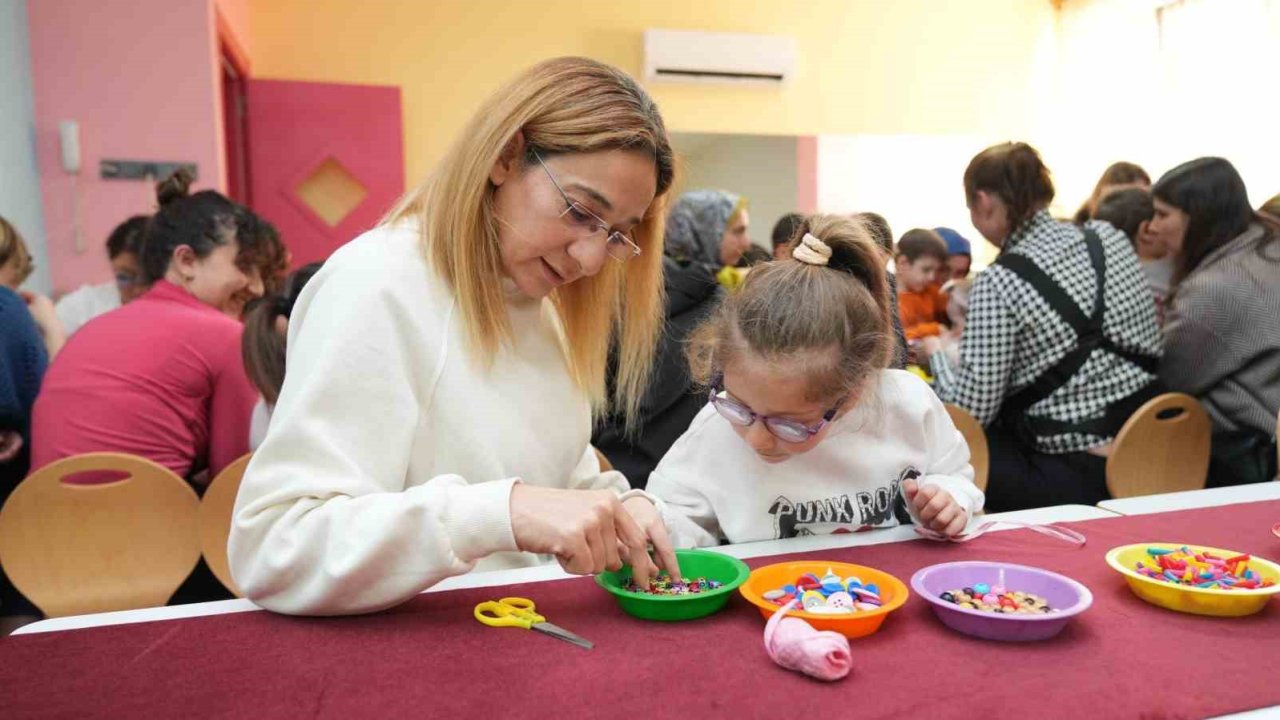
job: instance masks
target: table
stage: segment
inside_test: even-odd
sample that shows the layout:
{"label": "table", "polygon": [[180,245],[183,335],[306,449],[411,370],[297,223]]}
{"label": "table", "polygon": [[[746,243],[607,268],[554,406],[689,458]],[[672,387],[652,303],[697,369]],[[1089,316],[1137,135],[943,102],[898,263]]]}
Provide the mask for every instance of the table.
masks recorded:
{"label": "table", "polygon": [[1144,496],[1103,501],[1097,504],[1100,508],[1123,515],[1133,515],[1203,507],[1210,507],[1249,502],[1280,499],[1280,482],[1272,481],[1260,483]]}
{"label": "table", "polygon": [[[30,624],[16,630],[13,635],[29,634],[144,622],[180,619],[263,610],[248,600],[238,599],[221,601],[54,618]],[[874,532],[821,536],[813,536],[721,546],[710,549],[743,559],[780,554],[919,540],[912,527],[902,526]],[[560,580],[575,577],[564,572],[556,565],[472,573],[447,579],[424,592],[429,593],[479,587],[491,587],[543,581]],[[981,520],[1035,523],[1067,522],[1112,517],[1116,513],[1086,505],[1063,505],[1051,507],[986,515]]]}
{"label": "table", "polygon": [[[1002,716],[1201,717],[1280,705],[1272,658],[1280,656],[1280,602],[1251,617],[1228,620],[1171,613],[1141,602],[1101,560],[1108,548],[1129,542],[1178,537],[1272,557],[1280,556],[1280,542],[1269,531],[1280,514],[1280,501],[1147,515],[1101,517],[1069,523],[1090,539],[1081,549],[1026,530],[1001,531],[961,545],[916,541],[867,544],[846,535],[844,546],[803,551],[787,540],[786,555],[748,558],[753,567],[795,557],[872,565],[905,579],[925,564],[962,559],[1001,559],[1043,567],[1072,576],[1092,588],[1096,603],[1054,640],[1026,645],[991,643],[955,634],[936,621],[925,602],[913,597],[874,635],[854,641],[854,675],[840,683],[822,684],[774,667],[760,648],[762,617],[738,597],[716,616],[690,623],[648,623],[624,616],[588,578],[546,580],[501,588],[467,587],[429,592],[381,614],[342,618],[295,618],[257,612],[19,636],[0,643],[0,703],[7,717],[179,716],[519,716],[569,718],[601,715],[823,717],[837,710],[860,718],[971,717],[975,711]],[[530,632],[489,629],[469,619],[474,602],[510,593],[534,597],[554,621],[598,643],[590,652]],[[735,547],[743,555],[779,546]]]}

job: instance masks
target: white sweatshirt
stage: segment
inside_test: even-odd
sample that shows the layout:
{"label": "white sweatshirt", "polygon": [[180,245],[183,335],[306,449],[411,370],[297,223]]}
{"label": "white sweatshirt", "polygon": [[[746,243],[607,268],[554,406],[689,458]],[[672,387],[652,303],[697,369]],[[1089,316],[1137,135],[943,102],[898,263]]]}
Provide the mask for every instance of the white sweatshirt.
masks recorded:
{"label": "white sweatshirt", "polygon": [[264,441],[251,462],[238,495],[229,545],[230,570],[248,598],[266,608],[293,614],[339,614],[372,611],[397,604],[445,578],[470,571],[536,564],[547,558],[516,552],[508,498],[516,481],[547,487],[627,490],[627,482],[619,472],[602,473],[590,445],[589,403],[569,377],[558,323],[551,302],[527,300],[505,282],[513,338],[488,369],[463,349],[465,333],[453,291],[425,262],[412,224],[370,231],[337,251],[305,288],[292,314],[287,347],[287,376]]}
{"label": "white sweatshirt", "polygon": [[100,284],[83,286],[63,296],[54,306],[67,338],[90,320],[100,315],[120,307],[121,301],[118,287],[114,281]]}
{"label": "white sweatshirt", "polygon": [[659,506],[675,546],[687,547],[788,538],[803,535],[843,533],[916,521],[915,510],[900,499],[899,484],[914,477],[921,486],[935,485],[947,491],[971,516],[983,506],[984,494],[974,485],[967,444],[928,385],[907,371],[881,370],[874,389],[858,407],[833,421],[825,437],[815,448],[777,464],[766,464],[709,403],[650,475],[646,491],[660,500]]}

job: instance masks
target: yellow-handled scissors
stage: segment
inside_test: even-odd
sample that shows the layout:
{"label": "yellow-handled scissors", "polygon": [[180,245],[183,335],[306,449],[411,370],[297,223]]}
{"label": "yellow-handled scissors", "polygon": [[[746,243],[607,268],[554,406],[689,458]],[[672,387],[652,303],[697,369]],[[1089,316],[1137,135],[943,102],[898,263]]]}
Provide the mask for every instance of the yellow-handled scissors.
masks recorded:
{"label": "yellow-handled scissors", "polygon": [[545,617],[535,612],[535,603],[529,599],[517,597],[509,597],[494,601],[482,602],[475,606],[474,615],[479,622],[491,627],[517,627],[539,631],[587,649],[593,649],[593,643],[569,631],[546,621]]}

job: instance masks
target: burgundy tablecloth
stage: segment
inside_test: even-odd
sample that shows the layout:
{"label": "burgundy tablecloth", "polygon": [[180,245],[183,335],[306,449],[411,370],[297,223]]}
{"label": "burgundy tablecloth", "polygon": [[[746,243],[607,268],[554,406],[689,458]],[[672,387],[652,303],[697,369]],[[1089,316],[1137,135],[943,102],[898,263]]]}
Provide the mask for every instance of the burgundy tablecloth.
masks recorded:
{"label": "burgundy tablecloth", "polygon": [[[627,617],[588,579],[429,594],[375,616],[321,619],[293,618],[261,612],[24,636],[0,640],[0,717],[556,717],[747,717],[792,718],[1013,717],[1200,717],[1280,704],[1280,600],[1252,618],[1214,619],[1163,611],[1136,598],[1102,560],[1109,547],[1132,542],[1171,541],[1209,544],[1280,559],[1280,542],[1269,531],[1280,518],[1280,501],[1072,523],[1089,537],[1080,550],[1028,531],[999,532],[962,546],[912,542],[787,556],[853,562],[881,568],[903,579],[929,563],[966,559],[1000,559],[1048,568],[1082,580],[1095,593],[1095,604],[1055,639],[1037,644],[1003,644],[961,637],[941,625],[921,599],[914,597],[874,635],[854,642],[854,673],[844,681],[825,685],[773,666],[761,648],[762,617],[739,597],[711,619],[679,624],[648,623]],[[530,631],[481,627],[470,615],[477,601],[513,594],[533,597],[550,619],[596,642],[590,652]],[[755,567],[781,558],[757,558]]]}

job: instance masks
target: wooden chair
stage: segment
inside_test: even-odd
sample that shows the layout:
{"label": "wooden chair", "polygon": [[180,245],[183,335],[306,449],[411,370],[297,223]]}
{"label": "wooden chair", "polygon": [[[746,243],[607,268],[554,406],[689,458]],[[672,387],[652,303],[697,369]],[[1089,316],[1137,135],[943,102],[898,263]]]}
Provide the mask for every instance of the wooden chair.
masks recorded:
{"label": "wooden chair", "polygon": [[970,462],[974,469],[976,486],[985,492],[988,483],[989,463],[990,459],[988,444],[983,426],[970,414],[960,407],[950,404],[945,404],[946,409],[956,427],[964,437],[969,447],[971,458]]}
{"label": "wooden chair", "polygon": [[1182,393],[1166,393],[1153,398],[1137,410],[1125,423],[1117,435],[1106,464],[1107,487],[1113,498],[1120,498],[1197,489],[1205,487],[1210,457],[1211,422],[1207,414],[1195,398]]}
{"label": "wooden chair", "polygon": [[218,580],[238,598],[244,595],[235,583],[230,572],[227,552],[228,540],[236,497],[247,466],[252,456],[250,452],[224,468],[208,486],[199,508],[199,535],[201,548],[207,565]]}
{"label": "wooden chair", "polygon": [[[91,453],[56,461],[31,474],[17,486],[0,512],[0,561],[15,586],[49,617],[149,607],[163,606],[196,566],[200,552],[195,526],[199,501],[192,488],[172,471],[146,459],[118,453]],[[83,480],[90,474],[107,479],[103,482],[72,484],[77,479]]]}

